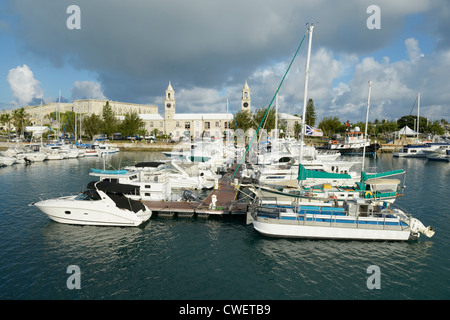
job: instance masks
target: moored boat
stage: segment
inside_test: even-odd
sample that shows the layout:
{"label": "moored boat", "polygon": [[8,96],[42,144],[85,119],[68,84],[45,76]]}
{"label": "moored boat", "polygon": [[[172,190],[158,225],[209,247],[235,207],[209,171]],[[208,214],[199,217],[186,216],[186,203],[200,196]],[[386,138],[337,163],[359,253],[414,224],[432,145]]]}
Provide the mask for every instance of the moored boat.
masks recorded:
{"label": "moored boat", "polygon": [[360,129],[359,127],[355,127],[353,130],[346,132],[345,136],[343,140],[330,140],[328,144],[328,149],[330,150],[339,151],[343,155],[362,155],[365,147],[365,154],[368,155],[374,154],[381,146],[377,143],[371,143],[370,141],[366,141],[364,133]]}
{"label": "moored boat", "polygon": [[43,212],[51,219],[57,222],[67,224],[106,226],[139,226],[151,217],[152,211],[141,202],[127,197],[126,194],[139,194],[137,186],[128,185],[103,181],[94,181],[88,184],[87,190],[78,195],[55,198],[31,203],[30,206],[35,206]]}
{"label": "moored boat", "polygon": [[431,238],[435,232],[431,226],[426,227],[417,219],[399,209],[388,206],[381,206],[365,199],[354,198],[350,200],[346,200],[342,206],[334,206],[329,203],[314,204],[306,203],[300,203],[296,206],[264,205],[254,205],[248,215],[248,222],[252,223],[256,231],[266,236],[274,237],[289,238],[331,239],[350,240],[404,241],[418,239],[421,233]]}

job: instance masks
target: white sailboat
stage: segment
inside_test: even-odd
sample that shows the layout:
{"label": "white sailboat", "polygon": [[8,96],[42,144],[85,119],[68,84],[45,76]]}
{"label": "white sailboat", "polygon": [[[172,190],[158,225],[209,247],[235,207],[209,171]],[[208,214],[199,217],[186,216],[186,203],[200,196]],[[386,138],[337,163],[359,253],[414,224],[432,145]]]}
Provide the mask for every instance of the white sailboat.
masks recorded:
{"label": "white sailboat", "polygon": [[[362,240],[381,240],[404,241],[411,239],[417,239],[421,233],[429,237],[434,236],[434,230],[430,227],[426,227],[418,220],[399,209],[395,209],[387,203],[381,203],[357,196],[350,199],[344,200],[341,206],[332,201],[302,202],[298,201],[295,205],[275,205],[262,204],[260,198],[256,198],[247,216],[248,222],[253,224],[255,230],[264,235],[273,237],[331,239]],[[309,62],[312,34],[314,25],[308,25],[309,41],[307,61],[303,116],[303,122],[305,117],[307,89],[308,85]],[[304,133],[304,123],[302,123],[302,142]],[[368,103],[366,122],[368,116],[369,102]],[[369,100],[370,102],[370,81],[369,83]],[[364,170],[364,155],[363,160],[362,170]],[[300,154],[300,164],[302,159],[302,154]]]}

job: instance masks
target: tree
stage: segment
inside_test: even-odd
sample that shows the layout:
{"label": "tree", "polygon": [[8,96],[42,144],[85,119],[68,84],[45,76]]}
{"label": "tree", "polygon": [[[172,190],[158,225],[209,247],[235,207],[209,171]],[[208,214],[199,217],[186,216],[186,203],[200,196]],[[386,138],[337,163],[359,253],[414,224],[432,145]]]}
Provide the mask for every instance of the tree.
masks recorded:
{"label": "tree", "polygon": [[82,124],[85,134],[89,136],[90,140],[92,140],[94,136],[95,135],[101,132],[101,129],[103,122],[99,115],[93,114],[92,114],[88,116],[87,115],[83,117],[82,122]]}
{"label": "tree", "polygon": [[334,134],[338,132],[344,132],[346,127],[347,126],[343,125],[337,117],[325,117],[319,124],[319,128],[323,131],[326,136],[330,137]]}
{"label": "tree", "polygon": [[[398,125],[401,129],[402,128],[407,125],[410,128],[415,131],[416,131],[417,127],[417,116],[411,115],[406,115],[408,116],[404,116],[398,120]],[[424,128],[425,129],[427,125],[427,118],[423,117],[419,117],[419,132],[425,132]]]}
{"label": "tree", "polygon": [[120,124],[120,130],[123,136],[130,136],[138,134],[140,130],[141,129],[145,126],[145,122],[141,119],[137,113],[138,112],[132,112],[125,114],[125,117]]}
{"label": "tree", "polygon": [[10,133],[10,127],[12,119],[12,117],[10,113],[2,113],[0,116],[0,122],[7,126],[6,127],[8,132],[8,139],[9,141]]}
{"label": "tree", "polygon": [[65,112],[60,114],[61,124],[60,130],[62,136],[63,132],[66,134],[72,134],[74,133],[75,123],[75,113],[71,111],[70,111]]}
{"label": "tree", "polygon": [[426,133],[430,133],[436,135],[442,135],[446,132],[445,131],[443,127],[440,123],[441,122],[437,120],[427,126],[426,131]]}
{"label": "tree", "polygon": [[315,108],[314,104],[313,99],[309,99],[307,105],[305,115],[305,123],[310,126],[314,127],[315,125],[316,117]]}
{"label": "tree", "polygon": [[294,126],[294,131],[295,137],[299,138],[301,134],[301,123],[296,123]]}
{"label": "tree", "polygon": [[[263,128],[268,132],[269,132],[273,129],[275,129],[275,111],[273,108],[267,112],[267,108],[261,108],[256,111],[254,115],[254,120],[255,122],[259,127],[260,123],[262,128]],[[264,122],[261,125],[262,120],[263,121],[263,117],[264,118]],[[265,119],[264,115],[266,115]],[[257,127],[254,128],[257,129]],[[279,123],[278,126],[279,128]]]}
{"label": "tree", "polygon": [[250,112],[246,111],[240,111],[234,115],[234,121],[230,123],[230,128],[234,130],[242,129],[244,132],[253,127],[254,127],[253,122],[252,114]]}
{"label": "tree", "polygon": [[29,115],[26,113],[24,108],[20,108],[13,111],[12,120],[14,125],[16,129],[16,134],[24,134],[24,127],[28,124],[29,120],[28,119]]}
{"label": "tree", "polygon": [[102,117],[103,122],[102,125],[103,133],[107,135],[108,136],[112,136],[114,132],[117,132],[117,130],[119,123],[113,111],[111,106],[109,105],[109,101],[107,101],[103,108]]}

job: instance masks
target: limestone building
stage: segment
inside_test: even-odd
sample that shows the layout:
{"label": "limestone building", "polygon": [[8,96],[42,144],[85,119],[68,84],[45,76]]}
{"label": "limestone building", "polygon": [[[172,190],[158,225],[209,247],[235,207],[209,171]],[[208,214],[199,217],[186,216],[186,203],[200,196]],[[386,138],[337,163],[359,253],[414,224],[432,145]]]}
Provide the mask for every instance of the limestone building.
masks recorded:
{"label": "limestone building", "polygon": [[[142,117],[147,123],[146,127],[149,132],[153,132],[155,128],[163,132],[163,133],[175,139],[185,136],[193,138],[210,137],[222,138],[224,134],[231,134],[229,127],[229,125],[233,118],[232,113],[176,113],[176,105],[175,92],[170,82],[165,92],[164,107],[164,117],[156,118],[156,117],[146,120],[150,117]],[[163,130],[160,129],[162,125]]]}
{"label": "limestone building", "polygon": [[[125,114],[132,112],[136,112],[145,123],[145,129],[148,134],[164,134],[176,140],[182,137],[198,138],[205,137],[210,137],[223,138],[226,134],[233,135],[233,130],[229,128],[233,120],[233,113],[176,113],[176,104],[175,91],[170,82],[169,82],[164,98],[164,114],[158,114],[158,106],[152,105],[135,104],[131,103],[114,101],[107,101],[118,118],[122,119]],[[31,125],[48,125],[57,126],[57,120],[48,116],[50,113],[58,111],[62,113],[70,111],[84,115],[96,114],[101,116],[102,112],[107,100],[87,99],[75,100],[71,103],[51,103],[41,106],[30,106],[25,108],[26,113],[30,116]],[[301,123],[301,118],[284,113],[278,113],[280,130],[283,126],[286,135],[294,136],[295,125]],[[250,88],[246,80],[242,89],[241,102],[241,111],[246,111],[251,112],[251,103]],[[6,112],[13,112],[13,110],[3,111]]]}

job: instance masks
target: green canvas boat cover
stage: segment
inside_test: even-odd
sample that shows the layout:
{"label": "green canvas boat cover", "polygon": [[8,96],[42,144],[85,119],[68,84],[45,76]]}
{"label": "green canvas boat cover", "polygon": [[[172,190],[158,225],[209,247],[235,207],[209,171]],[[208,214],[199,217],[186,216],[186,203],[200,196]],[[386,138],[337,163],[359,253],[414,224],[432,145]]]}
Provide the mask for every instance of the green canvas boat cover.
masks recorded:
{"label": "green canvas boat cover", "polygon": [[297,181],[298,180],[305,180],[309,178],[333,179],[349,179],[352,177],[351,176],[347,174],[333,173],[311,170],[306,169],[302,164],[299,164],[299,168]]}

